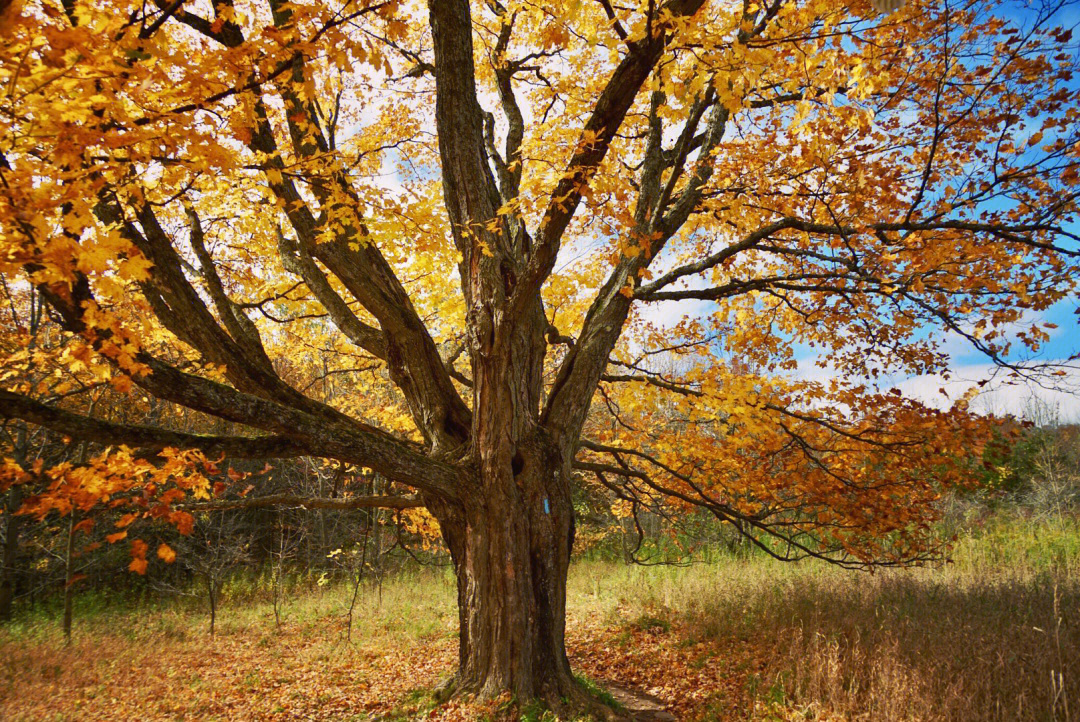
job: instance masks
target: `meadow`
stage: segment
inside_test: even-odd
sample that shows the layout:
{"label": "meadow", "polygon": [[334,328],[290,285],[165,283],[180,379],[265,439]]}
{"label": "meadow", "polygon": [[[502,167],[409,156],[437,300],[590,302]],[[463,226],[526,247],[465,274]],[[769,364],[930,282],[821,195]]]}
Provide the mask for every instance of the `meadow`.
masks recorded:
{"label": "meadow", "polygon": [[[1038,518],[1002,511],[966,520],[948,564],[907,570],[851,572],[817,563],[780,564],[758,555],[715,550],[689,565],[637,566],[609,560],[580,559],[573,565],[569,596],[568,648],[582,682],[599,690],[610,683],[652,694],[679,720],[800,720],[1039,721],[1080,719],[1080,522],[1068,514]],[[222,590],[215,633],[210,635],[205,601],[197,597],[113,597],[89,592],[77,598],[73,643],[65,647],[56,605],[42,603],[0,630],[0,720],[397,720],[552,719],[544,710],[506,699],[495,703],[433,703],[431,691],[454,667],[457,651],[453,576],[444,568],[415,568],[376,584],[361,585],[350,626],[347,613],[355,591],[350,584],[292,578],[276,614],[264,579],[249,574],[234,576]]]}
{"label": "meadow", "polygon": [[[1080,333],[1080,1],[688,0],[525,2],[439,0],[0,0],[0,677],[0,722],[544,720],[623,707],[635,721],[1055,722],[1080,718]],[[957,531],[949,561],[899,571],[883,567],[926,561]],[[878,568],[873,574],[793,558],[803,554]]]}

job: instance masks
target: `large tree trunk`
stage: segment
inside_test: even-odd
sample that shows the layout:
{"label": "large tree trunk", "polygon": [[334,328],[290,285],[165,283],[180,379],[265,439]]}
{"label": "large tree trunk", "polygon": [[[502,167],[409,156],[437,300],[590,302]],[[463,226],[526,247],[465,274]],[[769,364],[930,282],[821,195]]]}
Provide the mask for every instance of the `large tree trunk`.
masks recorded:
{"label": "large tree trunk", "polygon": [[567,473],[555,446],[536,434],[517,447],[506,474],[481,475],[480,484],[483,492],[469,498],[462,509],[433,505],[453,558],[458,583],[460,667],[447,692],[476,694],[483,698],[492,698],[509,691],[519,700],[542,699],[554,706],[586,706],[607,717],[610,710],[601,710],[574,681],[565,650],[565,612],[567,575],[574,532],[574,522]]}

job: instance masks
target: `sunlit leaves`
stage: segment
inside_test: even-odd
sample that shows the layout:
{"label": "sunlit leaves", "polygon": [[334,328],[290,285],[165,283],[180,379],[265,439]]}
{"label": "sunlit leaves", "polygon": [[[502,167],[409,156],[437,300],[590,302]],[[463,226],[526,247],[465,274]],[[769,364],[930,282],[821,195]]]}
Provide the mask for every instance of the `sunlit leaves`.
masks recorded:
{"label": "sunlit leaves", "polygon": [[[474,3],[474,61],[487,143],[481,153],[500,186],[466,232],[482,264],[498,258],[503,287],[486,292],[512,296],[548,211],[578,206],[542,291],[549,349],[536,364],[551,391],[560,364],[574,353],[585,318],[606,295],[633,301],[587,425],[599,441],[652,454],[663,465],[632,459],[667,485],[637,493],[715,503],[749,519],[780,518],[851,558],[918,556],[936,494],[967,479],[958,450],[976,451],[983,436],[963,405],[940,413],[886,392],[885,376],[942,372],[948,365],[940,329],[949,328],[992,359],[1041,348],[1049,334],[1033,317],[1077,291],[1075,185],[1080,184],[1075,40],[1046,13],[1017,24],[998,3],[807,2],[709,2],[695,16],[677,19],[654,3]],[[122,0],[106,4],[76,3],[76,24],[57,5],[28,3],[7,9],[0,65],[0,275],[15,282],[3,294],[18,309],[31,287],[67,308],[67,333],[40,343],[13,321],[0,367],[4,388],[101,415],[153,410],[154,424],[206,423],[142,392],[149,353],[196,377],[253,390],[234,345],[258,346],[284,385],[408,442],[422,441],[422,414],[401,390],[414,381],[393,347],[384,352],[341,333],[325,298],[338,297],[360,325],[421,319],[468,404],[477,308],[497,307],[466,286],[442,196],[429,29],[423,2],[296,2],[274,13],[263,2],[185,5],[167,20],[145,3]],[[115,536],[139,520],[163,519],[190,531],[193,519],[177,505],[220,495],[231,474],[194,453],[142,454],[120,446],[45,469],[5,461],[4,484],[41,483],[26,509],[41,516],[122,503],[133,508]],[[597,168],[579,166],[580,153],[599,146],[609,128],[584,129],[614,69],[658,36],[668,43]],[[405,315],[380,314],[346,271],[374,252],[409,299]],[[147,250],[147,208],[160,225],[167,254]],[[821,382],[797,373],[807,351],[831,377]],[[411,512],[407,523],[431,536],[431,518]],[[337,245],[339,269],[317,251]],[[145,549],[131,563],[144,572]]]}

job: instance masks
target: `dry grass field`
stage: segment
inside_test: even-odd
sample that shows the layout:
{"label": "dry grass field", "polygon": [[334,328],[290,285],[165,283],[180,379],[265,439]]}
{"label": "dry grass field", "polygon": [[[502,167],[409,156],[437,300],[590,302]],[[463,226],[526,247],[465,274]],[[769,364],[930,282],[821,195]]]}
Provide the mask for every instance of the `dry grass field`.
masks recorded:
{"label": "dry grass field", "polygon": [[[580,561],[572,568],[568,648],[584,683],[601,687],[608,681],[655,695],[682,720],[797,720],[1040,721],[1080,719],[1080,524],[1067,516],[1037,521],[992,516],[961,537],[949,565],[868,575],[812,564],[783,565],[761,558],[724,556],[687,566],[629,566],[608,561]],[[85,595],[77,606],[74,641],[65,648],[53,610],[41,608],[0,631],[0,720],[269,720],[550,719],[543,710],[503,702],[434,706],[429,691],[454,667],[456,647],[452,576],[439,569],[410,573],[362,590],[350,639],[345,618],[352,589],[299,580],[284,605],[280,626],[258,580],[235,579],[225,591],[216,634],[208,635],[206,611],[195,598],[130,602]]]}

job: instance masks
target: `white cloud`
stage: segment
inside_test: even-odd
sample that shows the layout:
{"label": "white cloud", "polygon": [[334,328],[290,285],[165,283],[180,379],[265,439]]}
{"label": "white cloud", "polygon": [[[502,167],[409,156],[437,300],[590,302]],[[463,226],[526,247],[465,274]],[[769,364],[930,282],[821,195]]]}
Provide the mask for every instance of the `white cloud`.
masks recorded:
{"label": "white cloud", "polygon": [[1000,415],[1009,414],[1035,421],[1080,422],[1080,369],[1074,365],[1065,369],[1065,376],[1053,377],[1053,385],[1046,380],[1041,383],[1013,376],[990,364],[971,364],[953,368],[948,379],[939,374],[912,377],[906,378],[894,384],[905,396],[939,408],[947,407],[974,388],[978,390],[970,406],[976,412]]}
{"label": "white cloud", "polygon": [[[1014,340],[1014,346],[1022,346],[1021,342],[1015,341],[1020,333],[1030,332],[1032,328],[1037,326],[1048,335],[1048,341],[1058,338],[1064,334],[1065,329],[1059,325],[1053,328],[1045,326],[1047,322],[1051,320],[1051,310],[1041,311],[1026,310],[1017,321],[997,326],[994,330],[998,332],[1000,338]],[[942,333],[943,341],[938,349],[954,360],[961,357],[979,353],[968,338],[950,329],[946,329]],[[976,335],[975,322],[973,320],[960,325],[961,330],[965,333]]]}
{"label": "white cloud", "polygon": [[[1038,422],[1080,423],[1080,365],[1059,360],[1043,362],[1061,370],[1065,373],[1060,376],[1044,374],[1025,379],[990,363],[954,364],[947,373],[885,377],[875,383],[868,379],[847,379],[854,383],[865,383],[885,390],[896,388],[906,397],[940,409],[948,408],[974,390],[970,405],[971,410],[981,414],[1010,415]],[[795,376],[798,380],[826,383],[840,373],[832,367],[823,368],[816,363],[818,358],[801,358]]]}

